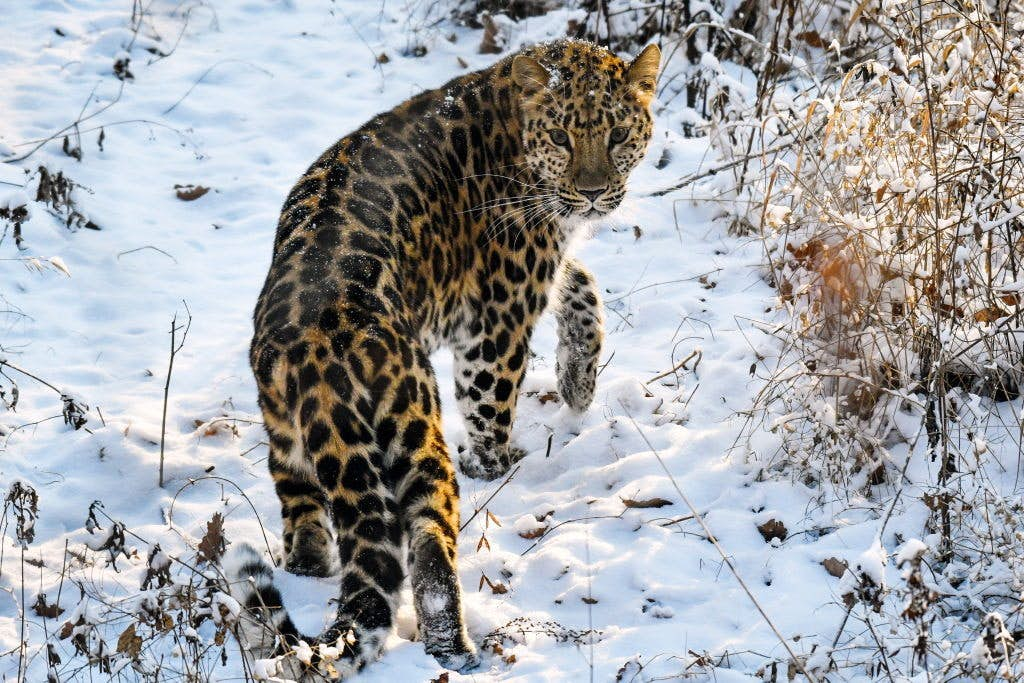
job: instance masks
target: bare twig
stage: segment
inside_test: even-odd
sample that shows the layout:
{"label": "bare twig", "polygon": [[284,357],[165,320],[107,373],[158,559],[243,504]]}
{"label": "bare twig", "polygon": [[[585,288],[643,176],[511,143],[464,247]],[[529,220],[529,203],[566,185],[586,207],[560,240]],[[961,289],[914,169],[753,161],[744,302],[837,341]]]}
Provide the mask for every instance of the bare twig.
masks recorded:
{"label": "bare twig", "polygon": [[234,63],[240,63],[255,69],[272,78],[274,77],[271,72],[245,60],[237,59],[225,59],[215,63],[206,69],[193,83],[184,94],[162,112],[164,116],[171,112],[189,96],[193,91],[214,69],[225,64]]}
{"label": "bare twig", "polygon": [[118,261],[122,256],[130,254],[149,249],[160,253],[168,257],[176,264],[178,263],[174,256],[160,248],[150,245],[147,245],[120,252],[115,256]]}
{"label": "bare twig", "polygon": [[246,501],[253,512],[254,516],[258,523],[267,548],[268,554],[273,555],[267,535],[258,511],[250,498],[239,485],[230,479],[224,477],[213,475],[209,475],[193,479],[191,479],[180,487],[173,497],[167,513],[167,522],[169,526],[173,526],[173,519],[174,507],[179,496],[186,488],[196,485],[204,481],[217,481],[223,483],[230,484],[243,498]]}
{"label": "bare twig", "polygon": [[5,359],[0,358],[0,368],[7,367],[40,383],[63,396],[64,392],[48,381],[28,371],[11,363]]}
{"label": "bare twig", "polygon": [[502,482],[488,498],[480,505],[475,508],[474,512],[469,519],[460,526],[459,530],[460,534],[476,517],[498,494],[513,478],[518,472],[521,466],[517,464],[508,474]]}
{"label": "bare twig", "polygon": [[[170,385],[175,357],[185,344],[192,321],[192,316],[186,302],[183,301],[187,317],[186,324],[178,326],[178,315],[176,311],[170,326],[170,350],[167,374],[163,392],[163,404],[161,426],[158,485],[162,488],[164,487],[164,472],[167,411]],[[180,341],[176,340],[178,331],[182,332]]]}
{"label": "bare twig", "polygon": [[691,354],[670,369],[648,380],[647,383],[651,383],[658,380],[673,374],[680,369],[689,370],[686,364],[692,359],[696,357],[697,359],[694,369],[699,365],[702,355],[702,351],[699,349],[695,349]]}

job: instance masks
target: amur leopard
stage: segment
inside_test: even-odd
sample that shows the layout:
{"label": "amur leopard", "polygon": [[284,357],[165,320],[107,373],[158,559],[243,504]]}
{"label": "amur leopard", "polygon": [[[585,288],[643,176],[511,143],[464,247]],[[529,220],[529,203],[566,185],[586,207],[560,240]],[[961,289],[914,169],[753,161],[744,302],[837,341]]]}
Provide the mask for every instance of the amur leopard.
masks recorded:
{"label": "amur leopard", "polygon": [[[456,562],[459,502],[455,469],[443,437],[437,383],[427,356],[442,345],[455,353],[455,391],[470,437],[458,464],[465,475],[493,480],[522,456],[509,440],[533,327],[552,296],[558,331],[556,371],[560,396],[573,409],[585,409],[592,400],[602,339],[602,306],[593,276],[565,250],[580,226],[617,208],[624,195],[628,176],[644,155],[653,130],[650,108],[660,61],[659,47],[651,44],[630,63],[589,42],[565,40],[535,46],[412,98],[338,141],[318,158],[289,193],[281,212],[270,269],[255,311],[251,359],[269,439],[269,467],[281,505],[286,570],[313,576],[341,575],[336,621],[319,636],[302,636],[284,609],[268,563],[249,546],[237,547],[225,563],[234,594],[245,609],[239,636],[250,659],[283,654],[281,674],[293,678],[343,677],[377,658],[395,618],[400,587],[409,571],[420,640],[444,667],[467,671],[478,663],[464,624]],[[312,658],[293,655],[300,640],[312,646]]]}

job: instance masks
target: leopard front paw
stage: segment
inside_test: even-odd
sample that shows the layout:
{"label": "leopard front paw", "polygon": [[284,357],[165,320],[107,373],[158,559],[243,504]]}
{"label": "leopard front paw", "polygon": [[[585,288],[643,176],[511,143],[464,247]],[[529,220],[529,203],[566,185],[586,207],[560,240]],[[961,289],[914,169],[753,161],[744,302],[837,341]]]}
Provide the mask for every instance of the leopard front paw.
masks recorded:
{"label": "leopard front paw", "polygon": [[523,449],[513,446],[505,446],[498,448],[493,447],[487,448],[481,447],[467,449],[460,454],[459,467],[463,474],[469,477],[486,480],[493,480],[505,475],[515,463],[522,459],[526,453]]}
{"label": "leopard front paw", "polygon": [[597,367],[596,358],[588,361],[577,361],[573,360],[556,363],[556,374],[558,382],[558,392],[564,403],[574,410],[584,412],[591,404],[593,400],[596,384]]}

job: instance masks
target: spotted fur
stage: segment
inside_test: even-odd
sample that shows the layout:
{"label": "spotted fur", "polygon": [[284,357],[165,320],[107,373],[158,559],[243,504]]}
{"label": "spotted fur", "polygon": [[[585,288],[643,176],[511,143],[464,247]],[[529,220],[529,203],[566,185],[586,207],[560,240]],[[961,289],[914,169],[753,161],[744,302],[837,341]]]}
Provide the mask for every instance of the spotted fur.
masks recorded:
{"label": "spotted fur", "polygon": [[[475,665],[476,655],[463,623],[456,560],[459,508],[455,470],[442,435],[439,390],[427,355],[444,344],[454,350],[456,395],[467,424],[469,443],[459,462],[464,474],[490,479],[503,475],[519,456],[509,439],[534,324],[555,290],[559,336],[557,386],[568,406],[584,410],[592,399],[602,333],[601,305],[593,278],[577,261],[565,258],[565,246],[581,224],[620,205],[628,175],[644,154],[653,129],[649,109],[661,53],[651,45],[629,64],[592,43],[563,41],[537,46],[413,98],[374,119],[327,150],[296,184],[283,206],[267,280],[257,303],[251,359],[270,443],[269,466],[282,507],[286,569],[324,577],[340,567],[341,593],[335,624],[310,642],[335,643],[342,633],[348,671],[375,659],[394,620],[399,589],[408,568],[422,642],[443,665],[461,670]],[[235,564],[239,599],[265,624],[284,626],[283,652],[301,638],[282,609],[265,565],[251,558]],[[253,656],[268,653],[262,631],[250,629]]]}

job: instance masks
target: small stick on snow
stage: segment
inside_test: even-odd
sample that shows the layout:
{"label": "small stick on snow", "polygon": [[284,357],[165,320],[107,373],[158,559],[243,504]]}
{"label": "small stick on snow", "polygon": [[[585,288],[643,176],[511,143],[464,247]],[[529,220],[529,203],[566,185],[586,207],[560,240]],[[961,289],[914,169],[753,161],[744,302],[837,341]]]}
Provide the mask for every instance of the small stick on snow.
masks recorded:
{"label": "small stick on snow", "polygon": [[680,369],[689,370],[686,364],[695,357],[697,357],[697,362],[694,367],[695,370],[703,355],[701,349],[695,349],[691,354],[671,368],[671,369],[656,376],[648,380],[647,383],[652,383],[658,380],[673,374]]}
{"label": "small stick on snow", "polygon": [[178,263],[177,259],[172,255],[164,250],[152,245],[145,245],[143,246],[121,252],[116,255],[116,259],[118,260],[123,256],[149,249],[160,253],[168,257],[176,264]]}
{"label": "small stick on snow", "polygon": [[65,392],[63,392],[51,383],[32,373],[12,364],[4,359],[0,358],[0,367],[7,367],[36,381],[44,385],[63,396]]}
{"label": "small stick on snow", "polygon": [[459,527],[459,533],[463,530],[472,522],[482,509],[484,509],[497,495],[512,479],[519,470],[521,466],[517,464],[509,473],[501,484],[497,488],[483,503],[483,504],[475,508],[473,515],[464,523]]}
{"label": "small stick on snow", "polygon": [[[187,323],[181,327],[177,323],[177,313],[173,316],[170,331],[170,352],[168,370],[164,388],[161,427],[158,482],[160,488],[164,488],[164,472],[166,425],[167,410],[169,391],[175,356],[184,346],[191,325],[192,319],[187,303],[183,301],[187,317]],[[177,341],[176,335],[179,330],[183,330],[180,342]]]}

